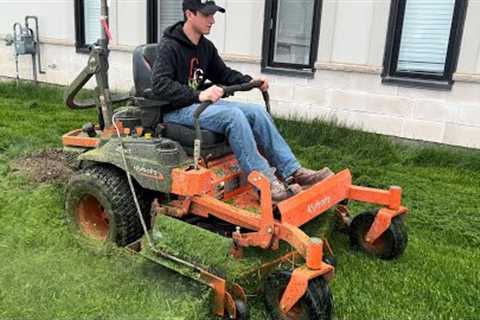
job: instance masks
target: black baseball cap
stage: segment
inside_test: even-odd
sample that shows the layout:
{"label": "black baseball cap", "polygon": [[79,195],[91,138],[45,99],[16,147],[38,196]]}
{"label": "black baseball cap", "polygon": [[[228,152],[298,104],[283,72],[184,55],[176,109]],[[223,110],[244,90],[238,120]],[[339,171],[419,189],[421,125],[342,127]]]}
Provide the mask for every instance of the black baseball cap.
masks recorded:
{"label": "black baseball cap", "polygon": [[190,10],[195,10],[207,15],[211,15],[217,12],[218,11],[222,13],[225,13],[225,9],[217,5],[216,5],[214,1],[202,0],[183,0],[183,11]]}

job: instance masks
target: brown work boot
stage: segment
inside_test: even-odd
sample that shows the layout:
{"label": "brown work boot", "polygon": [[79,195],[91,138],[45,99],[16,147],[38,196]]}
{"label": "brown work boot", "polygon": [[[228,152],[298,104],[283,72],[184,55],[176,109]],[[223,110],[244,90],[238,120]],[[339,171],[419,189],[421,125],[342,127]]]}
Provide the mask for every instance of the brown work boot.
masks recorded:
{"label": "brown work boot", "polygon": [[300,191],[302,187],[296,188],[289,187],[289,189],[286,188],[284,184],[277,179],[275,178],[271,183],[270,185],[271,189],[271,195],[273,202],[279,202],[284,200],[292,196]]}
{"label": "brown work boot", "polygon": [[323,180],[328,177],[334,175],[334,173],[327,167],[324,168],[318,171],[316,171],[301,167],[301,168],[296,171],[295,172],[292,176],[294,179],[295,183],[296,183],[302,186],[307,186],[312,185]]}

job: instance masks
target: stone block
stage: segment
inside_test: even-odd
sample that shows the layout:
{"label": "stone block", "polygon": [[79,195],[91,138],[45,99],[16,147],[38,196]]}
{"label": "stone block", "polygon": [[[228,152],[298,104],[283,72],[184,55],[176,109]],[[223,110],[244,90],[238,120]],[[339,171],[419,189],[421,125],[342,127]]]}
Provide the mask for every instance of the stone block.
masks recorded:
{"label": "stone block", "polygon": [[396,136],[400,136],[402,132],[403,121],[404,119],[400,118],[377,114],[373,114],[358,112],[351,112],[348,119],[348,125],[356,127],[366,131]]}
{"label": "stone block", "polygon": [[438,142],[442,142],[444,131],[445,124],[431,121],[413,120],[408,119],[403,121],[403,128],[401,136],[407,138],[411,139],[429,141]]}
{"label": "stone block", "polygon": [[[250,90],[252,91],[236,92],[235,95],[230,99],[238,99],[256,101],[263,101],[262,95],[261,94],[259,90]],[[270,95],[271,99],[275,99],[276,97],[272,95]]]}
{"label": "stone block", "polygon": [[350,81],[351,73],[349,72],[329,70],[320,69],[316,71],[313,79],[308,79],[306,85],[313,87],[318,87],[330,89],[341,89],[346,90],[350,88]]}
{"label": "stone block", "polygon": [[350,85],[348,89],[356,91],[361,91],[373,94],[388,95],[396,96],[398,91],[398,86],[382,84],[382,80],[380,74],[370,74],[366,73],[352,72],[350,79]]}
{"label": "stone block", "polygon": [[468,147],[476,148],[480,148],[480,127],[471,126],[467,126],[453,123],[446,123],[445,128],[443,143]]}
{"label": "stone block", "polygon": [[[292,85],[288,85],[282,84],[274,83],[270,85],[269,94],[271,98],[277,100],[292,101],[294,98],[294,93],[295,87]],[[259,90],[253,90],[259,95],[260,95],[258,91]]]}
{"label": "stone block", "polygon": [[413,113],[413,119],[429,121],[440,122],[448,122],[446,121],[454,122],[456,118],[456,108],[451,105],[447,105],[444,100],[432,99],[419,99],[415,101]]}
{"label": "stone block", "polygon": [[307,81],[308,80],[303,77],[289,76],[279,75],[267,74],[262,75],[268,79],[269,79],[270,83],[275,84],[284,85],[301,86],[305,86],[307,85]]}
{"label": "stone block", "polygon": [[319,87],[306,87],[296,86],[294,89],[294,95],[293,99],[298,102],[309,105],[318,106],[325,106],[327,103],[327,90]]}
{"label": "stone block", "polygon": [[309,110],[308,106],[293,103],[284,101],[272,100],[271,103],[271,111],[274,116],[286,119],[291,118],[308,118]]}
{"label": "stone block", "polygon": [[454,103],[476,103],[480,102],[480,83],[462,82],[457,81],[454,84],[451,91],[447,96],[447,101]]}
{"label": "stone block", "polygon": [[448,91],[443,90],[433,89],[414,87],[408,87],[398,86],[397,93],[398,96],[407,98],[411,98],[415,99],[419,97],[426,99],[434,99],[445,100],[449,93]]}
{"label": "stone block", "polygon": [[252,76],[253,77],[260,75],[261,71],[260,64],[254,63],[243,63],[243,68],[244,72]]}
{"label": "stone block", "polygon": [[335,108],[343,109],[351,111],[360,111],[370,113],[386,115],[405,118],[411,116],[413,106],[413,102],[411,99],[394,96],[376,95],[355,91],[346,91],[336,90],[331,93],[331,106]]}
{"label": "stone block", "polygon": [[457,115],[456,122],[460,124],[472,126],[476,126],[480,127],[480,100],[478,100],[476,104],[465,104],[450,106],[451,108],[455,108],[457,111]]}

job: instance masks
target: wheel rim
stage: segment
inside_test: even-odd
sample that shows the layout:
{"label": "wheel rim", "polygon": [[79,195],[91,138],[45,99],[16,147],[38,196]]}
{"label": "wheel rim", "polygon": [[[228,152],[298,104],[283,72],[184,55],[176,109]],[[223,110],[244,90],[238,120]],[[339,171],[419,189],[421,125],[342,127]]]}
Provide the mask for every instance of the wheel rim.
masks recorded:
{"label": "wheel rim", "polygon": [[[299,300],[287,313],[283,313],[284,317],[285,320],[292,320],[309,319],[308,316],[308,312],[304,307],[303,303]],[[280,302],[282,295],[281,293],[278,297],[278,304],[280,307]]]}
{"label": "wheel rim", "polygon": [[107,239],[109,231],[109,216],[106,210],[101,204],[94,196],[90,195],[86,195],[80,199],[76,211],[76,216],[78,224],[82,232],[87,236],[93,239],[103,241]]}
{"label": "wheel rim", "polygon": [[385,238],[383,233],[378,239],[377,239],[372,243],[367,242],[366,240],[366,236],[370,228],[370,225],[364,225],[360,233],[359,242],[362,247],[365,251],[373,254],[378,256],[382,255],[385,251]]}

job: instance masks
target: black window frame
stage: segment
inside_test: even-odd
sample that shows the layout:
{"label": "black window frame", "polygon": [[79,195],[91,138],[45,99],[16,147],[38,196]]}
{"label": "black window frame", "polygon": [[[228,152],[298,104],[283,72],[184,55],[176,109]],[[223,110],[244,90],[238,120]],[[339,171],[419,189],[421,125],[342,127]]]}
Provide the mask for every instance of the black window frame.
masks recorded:
{"label": "black window frame", "polygon": [[396,71],[398,64],[398,60],[406,3],[409,0],[391,0],[390,12],[382,73],[382,83],[438,89],[450,90],[454,84],[453,75],[456,70],[462,39],[464,25],[468,3],[468,0],[455,0],[452,23],[444,71],[442,75],[431,74],[424,72],[402,72]]}
{"label": "black window frame", "polygon": [[85,22],[84,5],[84,0],[74,0],[74,4],[75,26],[75,42],[76,52],[81,53],[89,53],[88,45],[85,44],[85,25],[84,20]]}
{"label": "black window frame", "polygon": [[147,0],[147,32],[147,36],[146,42],[147,44],[156,43],[158,42],[158,23],[159,19],[158,14],[158,0]]}
{"label": "black window frame", "polygon": [[75,30],[75,45],[77,53],[83,53],[87,54],[90,53],[90,44],[85,44],[85,8],[84,4],[85,4],[84,0],[74,0]]}
{"label": "black window frame", "polygon": [[308,65],[274,62],[275,28],[276,30],[277,20],[278,0],[273,0],[269,1],[265,1],[265,7],[263,35],[261,67],[262,72],[267,73],[304,76],[313,77],[315,70],[315,64],[317,59],[319,40],[322,8],[323,0],[315,0],[313,14],[313,18],[312,31],[310,49],[310,60]]}

